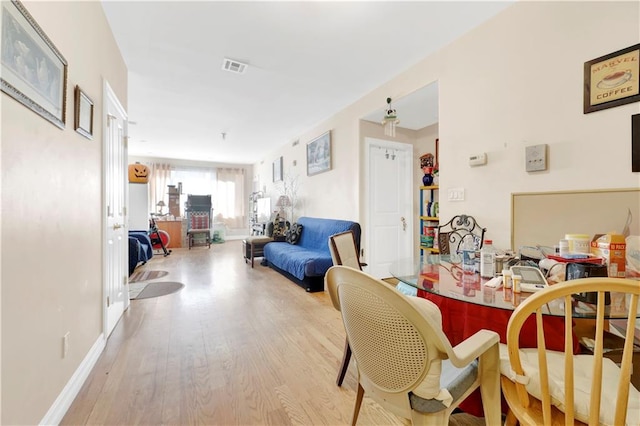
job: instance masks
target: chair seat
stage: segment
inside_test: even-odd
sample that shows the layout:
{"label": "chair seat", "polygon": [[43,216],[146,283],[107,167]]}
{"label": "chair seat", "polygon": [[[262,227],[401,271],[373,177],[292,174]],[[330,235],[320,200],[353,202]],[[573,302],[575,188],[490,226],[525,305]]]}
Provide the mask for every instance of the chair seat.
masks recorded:
{"label": "chair seat", "polygon": [[[453,400],[458,400],[474,383],[478,375],[478,360],[474,361],[463,368],[454,367],[448,359],[442,362],[442,369],[440,379],[440,388],[448,391],[451,395]],[[426,399],[419,396],[420,388],[418,387],[410,396],[411,405],[414,410],[426,413],[434,413],[448,408],[442,401],[435,399]]]}
{"label": "chair seat", "polygon": [[206,228],[208,229],[189,229],[187,232],[187,234],[195,234],[206,233],[210,233],[210,229]]}
{"label": "chair seat", "polygon": [[[587,424],[589,415],[589,398],[593,379],[590,375],[594,359],[594,355],[574,355],[574,365],[576,389],[575,396],[575,418]],[[603,358],[603,374],[600,421],[603,425],[614,425],[614,410],[617,397],[617,388],[620,370],[614,362],[607,358]],[[564,396],[564,353],[547,350],[550,385],[550,389],[552,404],[562,411],[565,411]],[[522,363],[528,382],[525,389],[539,401],[542,397],[538,370],[537,349],[520,349]],[[640,392],[630,385],[627,420],[628,424],[640,424]],[[507,346],[500,344],[500,367],[503,377],[513,381],[514,375],[510,367]]]}

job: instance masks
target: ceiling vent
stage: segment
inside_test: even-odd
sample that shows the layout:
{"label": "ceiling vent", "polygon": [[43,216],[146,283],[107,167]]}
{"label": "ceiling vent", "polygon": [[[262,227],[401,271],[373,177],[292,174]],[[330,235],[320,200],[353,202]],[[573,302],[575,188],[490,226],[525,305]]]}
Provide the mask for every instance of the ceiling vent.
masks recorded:
{"label": "ceiling vent", "polygon": [[237,61],[226,58],[223,59],[222,69],[233,73],[242,74],[244,73],[247,67],[247,64],[241,63]]}

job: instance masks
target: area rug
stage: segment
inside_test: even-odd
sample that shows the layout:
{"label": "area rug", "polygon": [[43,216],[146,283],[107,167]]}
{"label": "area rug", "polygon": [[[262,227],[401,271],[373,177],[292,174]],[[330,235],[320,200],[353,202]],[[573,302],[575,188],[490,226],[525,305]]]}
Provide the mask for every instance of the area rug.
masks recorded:
{"label": "area rug", "polygon": [[129,278],[129,283],[132,283],[157,279],[168,275],[168,271],[159,271],[150,270],[146,271],[138,271],[133,273]]}
{"label": "area rug", "polygon": [[150,282],[152,283],[137,284],[131,285],[129,291],[130,300],[136,300],[157,297],[170,294],[181,290],[184,286],[184,284],[177,282]]}

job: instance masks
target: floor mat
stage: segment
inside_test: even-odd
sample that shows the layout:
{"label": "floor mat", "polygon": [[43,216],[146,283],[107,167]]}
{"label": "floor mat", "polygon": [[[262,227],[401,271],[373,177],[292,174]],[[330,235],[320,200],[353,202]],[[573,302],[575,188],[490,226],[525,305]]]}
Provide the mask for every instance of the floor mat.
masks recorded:
{"label": "floor mat", "polygon": [[160,271],[148,270],[146,271],[138,271],[133,273],[129,278],[129,283],[131,283],[151,280],[160,278],[168,275],[168,271]]}
{"label": "floor mat", "polygon": [[176,292],[180,290],[184,287],[184,284],[177,282],[152,282],[146,284],[142,290],[137,293],[137,295],[132,293],[130,287],[130,299],[135,300],[157,297],[170,294]]}

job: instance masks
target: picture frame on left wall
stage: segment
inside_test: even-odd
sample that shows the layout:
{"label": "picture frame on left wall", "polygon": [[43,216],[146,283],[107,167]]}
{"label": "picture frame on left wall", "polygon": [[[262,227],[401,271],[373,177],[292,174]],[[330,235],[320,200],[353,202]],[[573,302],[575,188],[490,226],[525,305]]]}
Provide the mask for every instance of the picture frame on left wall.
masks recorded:
{"label": "picture frame on left wall", "polygon": [[273,182],[278,182],[283,180],[283,157],[281,156],[273,162],[272,165]]}
{"label": "picture frame on left wall", "polygon": [[67,61],[40,27],[21,2],[17,0],[2,1],[2,40],[0,51],[1,76],[0,81],[2,91],[61,129],[65,129],[66,114]]}
{"label": "picture frame on left wall", "polygon": [[74,106],[74,129],[79,133],[89,139],[93,139],[93,121],[94,105],[91,99],[81,90],[79,86],[76,86],[74,91],[75,95]]}

